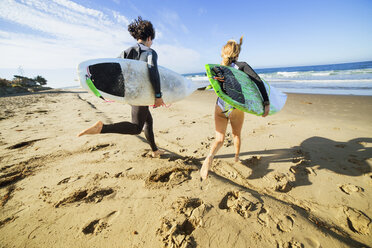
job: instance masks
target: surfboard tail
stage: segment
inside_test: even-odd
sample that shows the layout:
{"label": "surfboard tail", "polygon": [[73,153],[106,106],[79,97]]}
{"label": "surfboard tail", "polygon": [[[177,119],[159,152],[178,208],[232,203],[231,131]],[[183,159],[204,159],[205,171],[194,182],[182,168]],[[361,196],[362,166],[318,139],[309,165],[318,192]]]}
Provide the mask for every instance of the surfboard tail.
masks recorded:
{"label": "surfboard tail", "polygon": [[265,81],[264,80],[264,84],[267,91],[269,95],[270,105],[270,115],[274,114],[278,112],[283,108],[285,104],[287,99],[287,95],[284,93],[278,90],[274,87],[270,85]]}
{"label": "surfboard tail", "polygon": [[185,95],[188,96],[190,95],[199,88],[198,84],[197,84],[194,82],[188,79],[184,78],[185,91]]}

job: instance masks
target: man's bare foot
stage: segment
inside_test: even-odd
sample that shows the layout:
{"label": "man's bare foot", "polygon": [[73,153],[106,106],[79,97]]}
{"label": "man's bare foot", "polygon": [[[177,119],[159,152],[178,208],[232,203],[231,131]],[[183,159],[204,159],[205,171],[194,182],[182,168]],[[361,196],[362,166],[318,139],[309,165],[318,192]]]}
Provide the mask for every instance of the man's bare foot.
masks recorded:
{"label": "man's bare foot", "polygon": [[165,151],[163,150],[158,149],[158,150],[152,152],[151,155],[153,158],[158,157],[159,157],[165,153]]}
{"label": "man's bare foot", "polygon": [[97,122],[92,126],[84,130],[77,135],[77,137],[79,137],[83,135],[90,134],[97,134],[101,133],[102,127],[103,127],[103,123],[100,121]]}
{"label": "man's bare foot", "polygon": [[200,175],[202,180],[206,180],[208,176],[209,169],[213,161],[213,157],[210,155],[208,155],[204,161],[202,167],[200,171]]}

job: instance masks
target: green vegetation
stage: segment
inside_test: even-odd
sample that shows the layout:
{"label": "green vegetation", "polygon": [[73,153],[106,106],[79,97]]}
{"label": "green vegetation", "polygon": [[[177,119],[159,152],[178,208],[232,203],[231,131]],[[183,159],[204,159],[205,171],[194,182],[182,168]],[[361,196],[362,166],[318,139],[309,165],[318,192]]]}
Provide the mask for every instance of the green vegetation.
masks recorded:
{"label": "green vegetation", "polygon": [[37,76],[33,79],[27,77],[16,75],[14,75],[14,77],[13,82],[16,83],[21,84],[21,86],[29,86],[36,85],[38,84],[42,86],[47,84],[47,80],[41,76]]}
{"label": "green vegetation", "polygon": [[46,79],[39,75],[32,79],[33,78],[23,77],[25,76],[14,75],[14,76],[13,80],[9,80],[0,78],[0,96],[15,94],[20,93],[30,92],[34,92],[47,89],[51,89],[48,87],[43,87],[48,83]]}
{"label": "green vegetation", "polygon": [[5,87],[9,86],[7,87],[11,86],[12,83],[13,82],[5,79],[0,78],[0,87]]}

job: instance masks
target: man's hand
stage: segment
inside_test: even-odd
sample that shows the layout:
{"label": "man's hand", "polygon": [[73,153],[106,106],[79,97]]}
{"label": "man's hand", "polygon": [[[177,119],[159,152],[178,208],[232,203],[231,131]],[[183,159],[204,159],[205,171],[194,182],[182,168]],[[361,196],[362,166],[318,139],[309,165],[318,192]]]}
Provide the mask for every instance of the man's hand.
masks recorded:
{"label": "man's hand", "polygon": [[165,105],[165,103],[164,103],[162,98],[155,98],[154,108],[155,108]]}

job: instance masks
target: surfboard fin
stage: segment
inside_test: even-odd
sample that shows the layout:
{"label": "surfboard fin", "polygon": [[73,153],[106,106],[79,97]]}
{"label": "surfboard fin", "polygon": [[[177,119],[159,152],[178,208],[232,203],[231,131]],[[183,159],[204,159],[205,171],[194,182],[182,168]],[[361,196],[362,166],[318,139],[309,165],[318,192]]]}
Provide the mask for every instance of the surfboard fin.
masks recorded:
{"label": "surfboard fin", "polygon": [[106,102],[106,100],[99,92],[94,85],[92,81],[89,77],[90,76],[86,75],[86,82],[89,88],[94,94],[95,95],[100,98]]}

